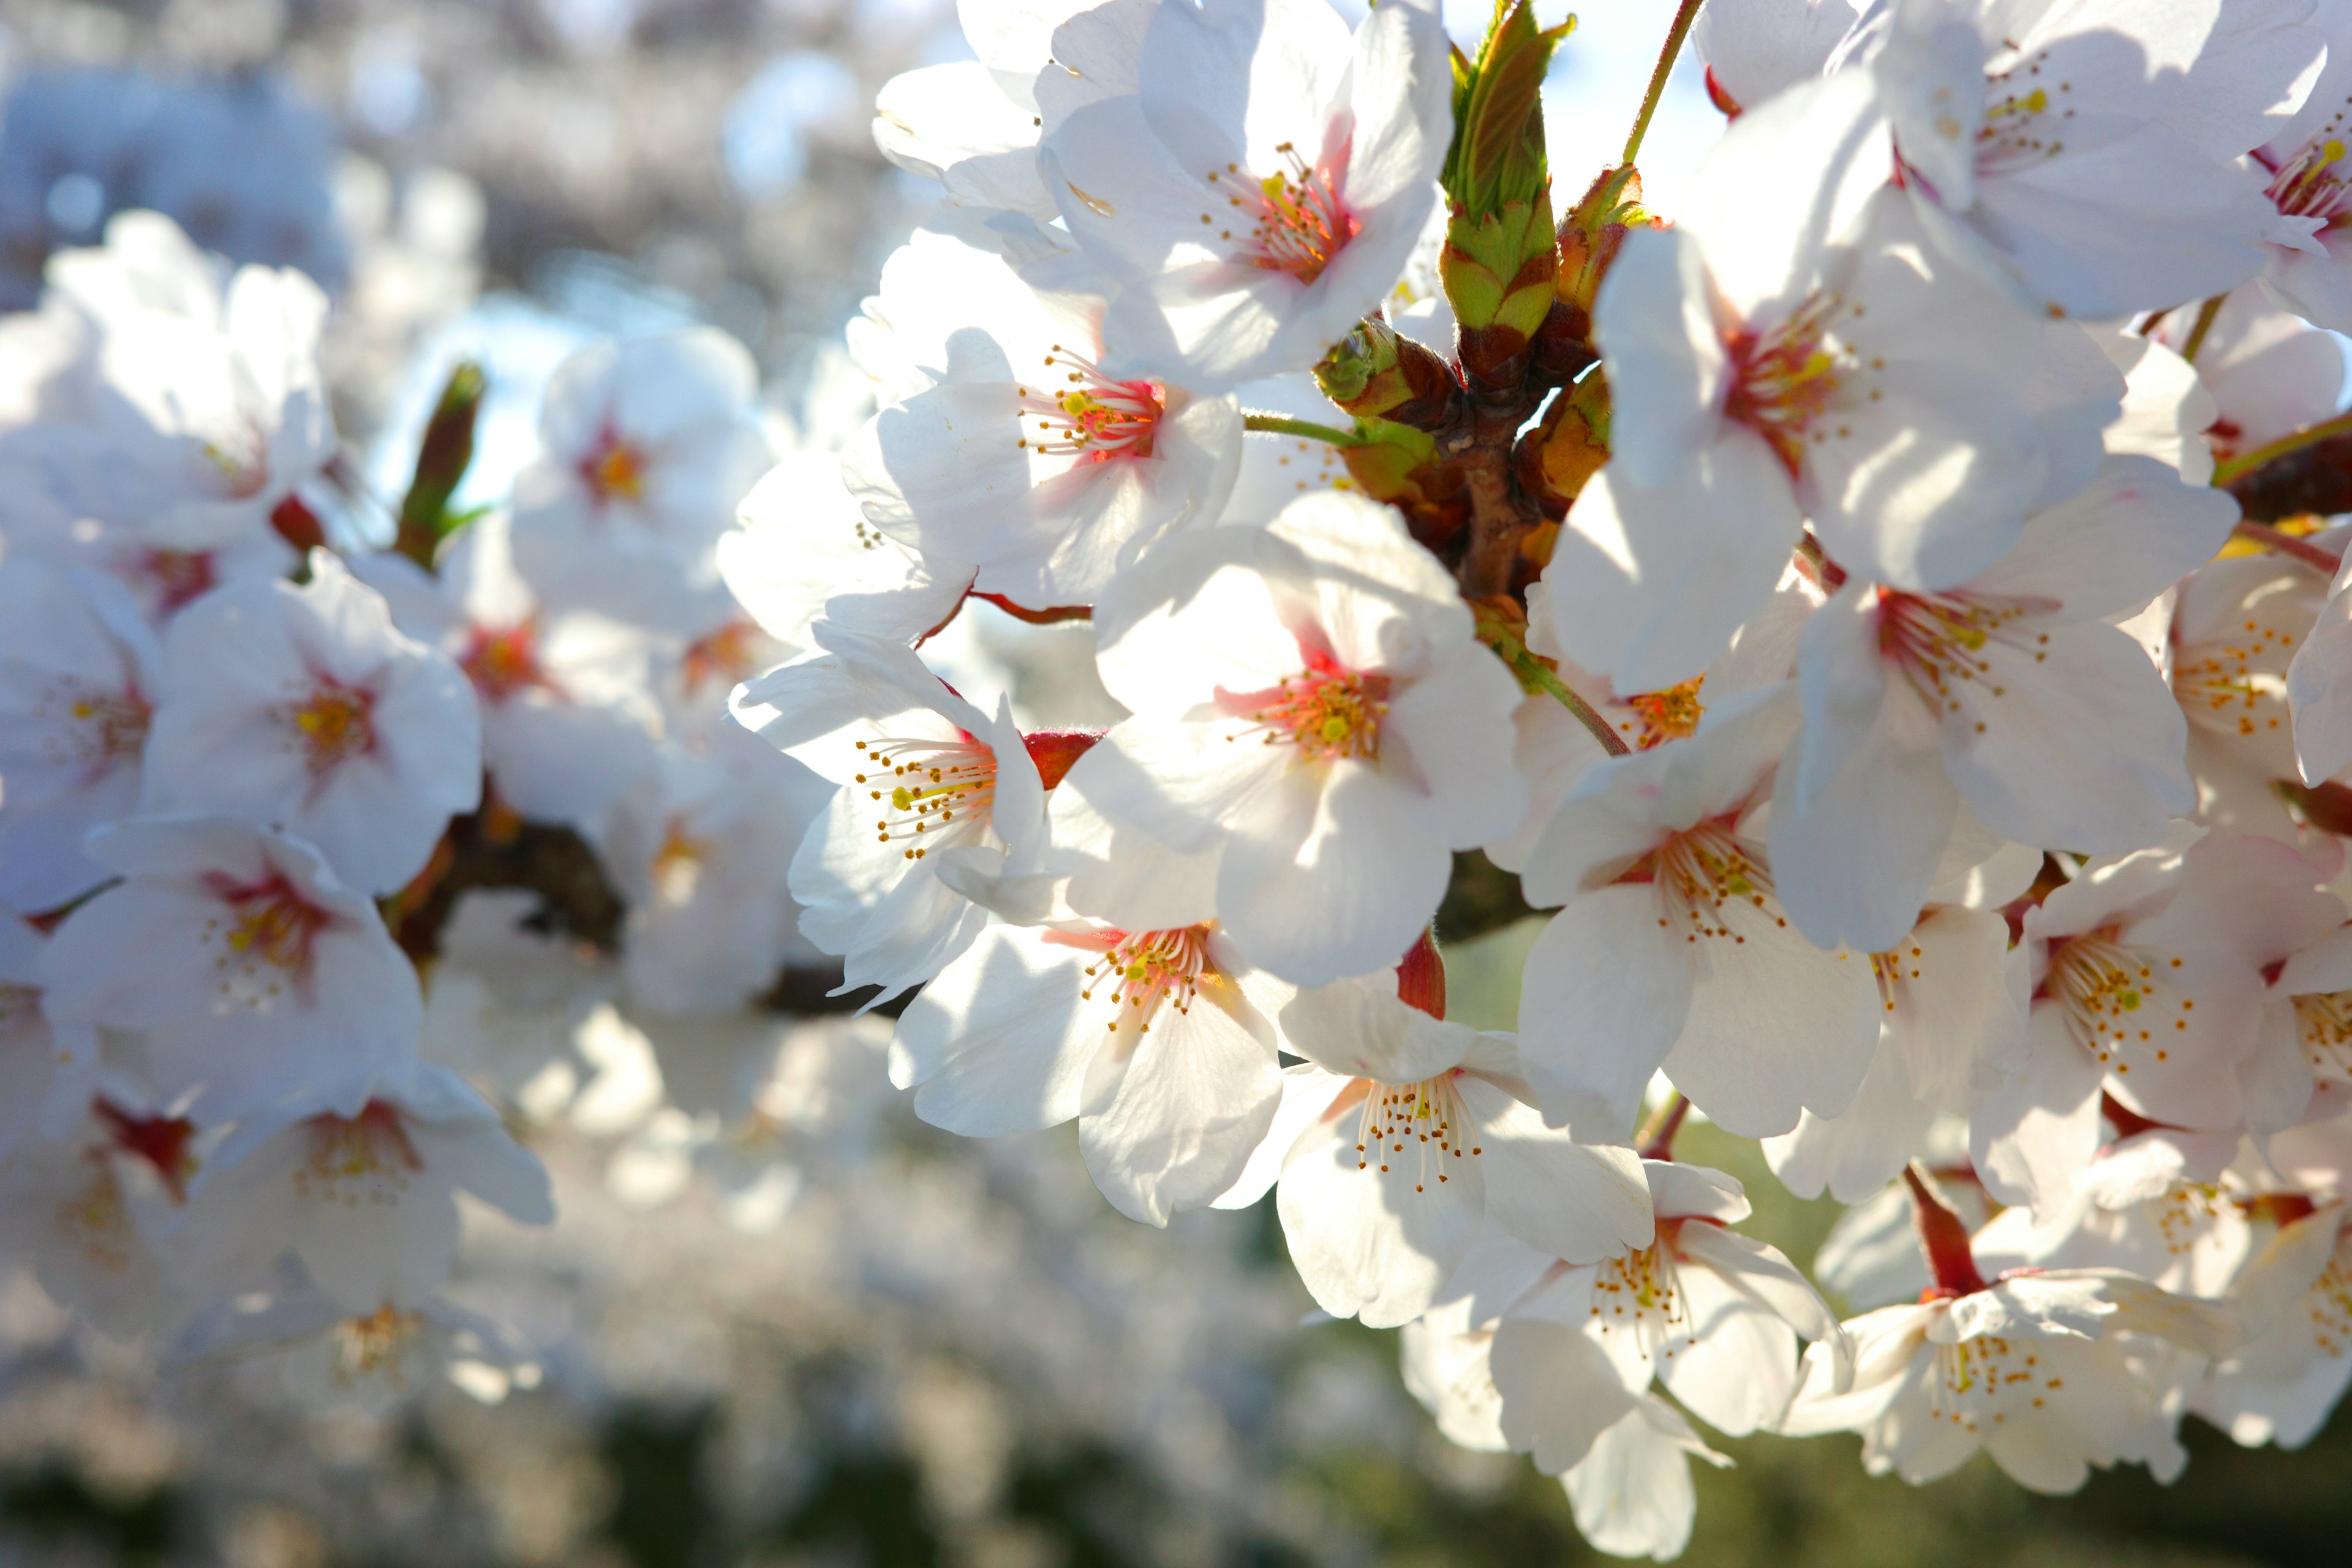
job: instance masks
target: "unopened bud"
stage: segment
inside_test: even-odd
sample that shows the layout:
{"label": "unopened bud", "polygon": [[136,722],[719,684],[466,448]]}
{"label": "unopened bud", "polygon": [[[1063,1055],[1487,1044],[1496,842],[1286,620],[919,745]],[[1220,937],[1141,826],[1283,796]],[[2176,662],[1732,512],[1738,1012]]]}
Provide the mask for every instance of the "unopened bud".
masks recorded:
{"label": "unopened bud", "polygon": [[1539,327],[1534,356],[1538,370],[1566,381],[1599,357],[1591,343],[1594,302],[1602,279],[1632,228],[1657,225],[1642,205],[1642,185],[1637,168],[1631,166],[1603,170],[1560,224],[1557,237],[1559,263],[1553,284],[1556,306]]}
{"label": "unopened bud", "polygon": [[1443,429],[1454,419],[1459,384],[1448,363],[1430,348],[1396,331],[1386,321],[1375,315],[1361,321],[1347,338],[1334,345],[1314,370],[1319,386],[1333,402],[1353,415],[1379,416],[1424,430]]}
{"label": "unopened bud", "polygon": [[430,571],[439,542],[464,520],[451,517],[448,504],[470,464],[474,450],[476,425],[488,384],[481,367],[470,362],[460,362],[452,371],[422,437],[411,483],[401,507],[394,550]]}
{"label": "unopened bud", "polygon": [[1612,407],[1608,383],[1598,370],[1556,397],[1538,426],[1520,437],[1514,450],[1514,469],[1521,486],[1550,520],[1562,518],[1590,479],[1608,461]]}

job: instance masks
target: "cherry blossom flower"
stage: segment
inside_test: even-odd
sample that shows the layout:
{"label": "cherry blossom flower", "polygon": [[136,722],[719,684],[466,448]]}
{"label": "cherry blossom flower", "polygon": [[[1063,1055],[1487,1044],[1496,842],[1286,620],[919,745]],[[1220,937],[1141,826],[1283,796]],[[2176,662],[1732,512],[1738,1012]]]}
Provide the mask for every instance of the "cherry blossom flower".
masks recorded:
{"label": "cherry blossom flower", "polygon": [[732,725],[712,735],[709,752],[698,755],[673,749],[621,804],[595,839],[628,904],[622,932],[624,976],[635,1003],[658,1013],[692,1014],[736,1008],[770,985],[793,946],[797,912],[784,886],[786,871],[811,822],[824,808],[831,791],[826,782]]}
{"label": "cherry blossom flower", "polygon": [[173,685],[153,715],[143,805],[149,811],[237,813],[271,824],[316,845],[349,886],[372,894],[395,891],[421,869],[450,817],[478,804],[482,767],[478,710],[466,677],[447,657],[396,631],[384,598],[318,551],[307,584],[267,583],[215,593],[175,620],[166,644]]}
{"label": "cherry blossom flower", "polygon": [[2352,271],[2347,271],[2347,215],[2352,212],[2352,163],[2347,163],[2347,105],[2352,105],[2352,32],[2340,11],[2323,7],[2312,18],[2327,41],[2326,61],[2293,118],[2251,154],[2277,216],[2261,274],[2262,288],[2273,298],[2315,325],[2337,331],[2352,325]]}
{"label": "cherry blossom flower", "polygon": [[1875,951],[1890,948],[1915,921],[1962,804],[1994,834],[2025,843],[2112,854],[2156,843],[2196,802],[2180,760],[2186,738],[2180,714],[2139,647],[2107,621],[2137,609],[2217,550],[2234,518],[2227,498],[2185,486],[2153,458],[2108,458],[2091,489],[2032,518],[2015,546],[1982,573],[1937,593],[1906,593],[1853,577],[1806,626],[1798,662],[1806,722],[1780,774],[1769,838],[1784,906],[1811,939]]}
{"label": "cherry blossom flower", "polygon": [[1523,1078],[1512,1038],[1444,1020],[1444,973],[1433,948],[1409,955],[1395,984],[1385,974],[1302,992],[1279,1016],[1286,1042],[1307,1059],[1283,1073],[1282,1103],[1265,1143],[1216,1207],[1247,1207],[1273,1185],[1291,1259],[1308,1290],[1327,1311],[1376,1327],[1399,1325],[1427,1310],[1486,1222],[1549,1256],[1586,1262],[1653,1240],[1649,1194],[1631,1151],[1580,1143],[1544,1124]]}
{"label": "cherry blossom flower", "polygon": [[543,1373],[526,1348],[492,1321],[436,1296],[404,1305],[386,1302],[372,1310],[351,1311],[293,1268],[273,1290],[216,1299],[187,1323],[172,1344],[167,1366],[179,1370],[208,1361],[250,1360],[266,1354],[278,1363],[289,1393],[308,1405],[349,1405],[368,1415],[386,1415],[444,1380],[486,1405],[499,1404],[511,1389],[537,1387]]}
{"label": "cherry blossom flower", "polygon": [[1045,257],[1022,268],[950,233],[921,229],[886,268],[880,297],[868,307],[886,323],[896,353],[919,366],[927,385],[882,410],[845,451],[844,474],[874,526],[925,556],[940,553],[976,563],[973,591],[1004,595],[1033,609],[1092,603],[1117,571],[1172,529],[1215,521],[1232,488],[1242,451],[1240,406],[1233,397],[1202,397],[1155,379],[1116,379],[1102,372],[1101,318],[1107,288],[1090,265],[1073,256]]}
{"label": "cherry blossom flower", "polygon": [[2316,889],[2325,872],[2276,840],[2214,833],[2189,842],[2095,861],[2024,915],[2020,945],[2029,963],[2033,997],[2024,1070],[1971,1116],[1971,1146],[1977,1170],[1993,1195],[2053,1214],[2097,1146],[2102,1093],[2136,1115],[2181,1130],[2234,1132],[2249,1115],[2241,1079],[2261,1043],[2266,973],[2344,921],[2343,903]]}
{"label": "cherry blossom flower", "polygon": [[1979,1271],[1958,1218],[1921,1189],[1922,1226],[1937,1271],[1937,1285],[1916,1304],[1880,1308],[1843,1325],[1854,1343],[1852,1384],[1844,1388],[1832,1359],[1819,1346],[1807,1352],[1804,1380],[1779,1429],[1790,1436],[1851,1430],[1864,1435],[1864,1467],[1874,1476],[1893,1471],[1915,1486],[1948,1474],[1982,1448],[2011,1479],[2035,1491],[2065,1494],[2084,1485],[2090,1468],[2144,1462],[2160,1482],[2176,1478],[2188,1458],[2174,1432],[2178,1415],[2143,1369],[2142,1357],[2176,1347],[2209,1355],[2228,1349],[2238,1328],[2225,1309],[2172,1294],[2117,1269],[2067,1269],[2016,1273],[1987,1282]]}
{"label": "cherry blossom flower", "polygon": [[875,529],[844,481],[838,455],[823,450],[792,453],[746,494],[738,510],[738,527],[719,539],[715,553],[721,575],[737,602],[792,657],[815,650],[812,629],[818,618],[891,642],[912,644],[952,617],[972,581],[974,569],[936,551],[920,555]]}
{"label": "cherry blossom flower", "polygon": [[1004,700],[993,720],[946,687],[909,650],[844,630],[819,628],[821,652],[780,667],[738,689],[731,709],[747,727],[837,786],[831,806],[810,826],[792,865],[790,888],[803,910],[801,931],[819,947],[845,957],[845,990],[878,984],[886,998],[932,977],[971,945],[991,917],[945,881],[939,864],[951,858],[982,874],[1031,870],[1045,838],[1043,784]]}
{"label": "cherry blossom flower", "polygon": [[1527,788],[1509,763],[1517,685],[1474,637],[1472,620],[1437,562],[1410,539],[1394,510],[1341,492],[1318,492],[1293,502],[1268,529],[1216,529],[1172,540],[1119,578],[1095,608],[1099,665],[1106,686],[1135,716],[1111,730],[1072,769],[1072,778],[1103,816],[1183,853],[1217,850],[1216,918],[1252,963],[1303,985],[1371,971],[1403,950],[1429,920],[1450,872],[1450,852],[1507,835],[1523,814]]}
{"label": "cherry blossom flower", "polygon": [[[2231,291],[2210,322],[2194,370],[2215,405],[2211,419],[2202,428],[2207,443],[2217,458],[2237,458],[2332,416],[2339,410],[2347,369],[2337,341],[2273,304],[2262,290],[2250,286]],[[2184,309],[2166,316],[2154,337],[2171,349],[2183,348],[2200,311]]]}
{"label": "cherry blossom flower", "polygon": [[2266,552],[2223,556],[2182,584],[2172,628],[2170,683],[2189,727],[2188,763],[2198,786],[2198,817],[2213,826],[2293,839],[2297,832],[2273,785],[2298,776],[2301,752],[2319,761],[2327,731],[2323,712],[2304,724],[2290,683],[2299,668],[2306,693],[2325,678],[2326,647],[2305,660],[2303,647],[2325,639],[2326,586],[2309,565]]}
{"label": "cherry blossom flower", "polygon": [[624,793],[651,767],[660,716],[649,695],[654,647],[645,631],[588,612],[558,612],[543,605],[513,566],[507,518],[493,512],[465,526],[444,550],[435,576],[388,552],[355,561],[352,574],[383,595],[398,630],[452,659],[471,682],[480,715],[480,751],[499,799],[525,817],[583,827],[601,822]]}
{"label": "cherry blossom flower", "polygon": [[744,348],[714,328],[691,328],[666,335],[593,345],[567,361],[549,384],[541,419],[541,457],[515,479],[512,532],[516,563],[538,593],[557,608],[586,608],[657,629],[695,637],[728,617],[730,607],[711,552],[732,521],[736,505],[772,461],[772,451],[754,411],[756,369]]}
{"label": "cherry blossom flower", "polygon": [[90,353],[61,373],[66,384],[45,398],[47,417],[84,429],[83,440],[102,443],[109,460],[156,500],[149,522],[163,544],[201,549],[264,521],[333,457],[336,442],[320,363],[320,337],[329,303],[316,285],[298,272],[247,266],[234,274],[196,249],[169,219],[150,212],[129,212],[109,222],[105,248],[60,253],[48,268],[49,299],[86,321]]}
{"label": "cherry blossom flower", "polygon": [[2273,133],[2307,91],[2325,46],[2300,6],[2272,7],[2231,25],[2201,26],[2203,7],[2151,21],[2144,9],[1990,0],[1896,0],[1869,68],[1885,108],[1904,187],[1937,245],[2010,287],[2027,303],[2098,318],[2220,294],[2252,277],[2278,225],[2236,166],[2242,154]]}
{"label": "cherry blossom flower", "polygon": [[1164,1226],[1174,1209],[1204,1205],[1232,1186],[1268,1132],[1283,1093],[1275,1017],[1295,989],[1249,967],[1213,923],[1133,932],[1097,927],[1066,930],[993,925],[926,987],[901,1017],[891,1050],[891,1081],[916,1089],[915,1109],[926,1121],[964,1135],[989,1136],[1078,1120],[1080,1147],[1098,1188],[1129,1217]]}
{"label": "cherry blossom flower", "polygon": [[2244,1342],[2215,1362],[2191,1397],[2190,1408],[2247,1447],[2274,1442],[2283,1448],[2299,1448],[2315,1436],[2352,1377],[2352,1245],[2344,1236],[2345,1211],[2339,1197],[2316,1206],[2309,1196],[2275,1194],[2267,1205],[2278,1226],[2236,1283],[2231,1298],[2244,1324]]}
{"label": "cherry blossom flower", "polygon": [[137,1032],[156,1093],[202,1124],[213,1125],[293,1098],[347,1115],[362,1108],[379,1072],[413,1052],[423,1011],[415,972],[387,934],[373,903],[340,882],[316,850],[275,830],[225,817],[139,818],[93,833],[89,853],[117,881],[76,909],[58,927],[43,954],[44,1008],[58,1024]]}
{"label": "cherry blossom flower", "polygon": [[1203,6],[1161,0],[1144,35],[1139,53],[1153,63],[1132,95],[1109,98],[1072,110],[1042,143],[1042,168],[1074,238],[1123,285],[1104,321],[1108,375],[1161,378],[1211,395],[1269,373],[1307,368],[1388,292],[1421,235],[1452,132],[1446,43],[1434,14],[1408,4],[1373,10],[1349,42],[1343,22],[1317,0],[1213,0]]}
{"label": "cherry blossom flower", "polygon": [[2093,457],[2073,416],[2040,427],[2021,367],[2051,353],[2056,341],[2006,300],[1927,257],[1900,193],[1857,196],[1877,143],[1864,89],[1852,76],[1829,79],[1743,116],[1705,160],[1675,227],[1633,231],[1601,287],[1594,319],[1614,401],[1611,461],[1579,496],[1547,573],[1566,653],[1629,689],[1663,689],[1696,675],[1768,599],[1808,518],[1829,555],[1859,575],[1908,590],[1944,588],[1982,571],[2014,537],[2053,479]]}
{"label": "cherry blossom flower", "polygon": [[160,1108],[136,1081],[116,1076],[78,1108],[59,1138],[32,1140],[0,1164],[0,1254],[26,1263],[49,1297],[79,1310],[109,1332],[131,1336],[171,1325],[193,1305],[175,1280],[168,1256],[190,1184],[202,1168],[205,1138],[192,1121]]}
{"label": "cherry blossom flower", "polygon": [[554,1218],[547,1175],[535,1158],[513,1142],[491,1107],[446,1068],[412,1062],[381,1079],[354,1113],[339,1115],[297,1099],[244,1120],[215,1150],[191,1191],[182,1241],[198,1274],[222,1285],[261,1283],[282,1251],[293,1255],[309,1279],[346,1310],[365,1314],[386,1305],[411,1309],[445,1283],[456,1262],[458,1237],[457,1191],[467,1191],[523,1223],[548,1224]]}
{"label": "cherry blossom flower", "polygon": [[1586,773],[1530,851],[1522,880],[1532,903],[1562,905],[1527,958],[1520,1011],[1522,1049],[1549,1120],[1596,1141],[1625,1137],[1654,1073],[1662,1068],[1713,1121],[1747,1137],[1790,1132],[1804,1110],[1832,1116],[1846,1110],[1872,1059],[1884,1006],[1867,953],[1816,948],[1784,914],[1753,814],[1769,800],[1773,765],[1797,721],[1786,687],[1754,692],[1712,709],[1689,740],[1607,761]]}
{"label": "cherry blossom flower", "polygon": [[160,650],[126,593],[102,579],[13,557],[0,570],[0,902],[29,913],[58,909],[95,886],[105,874],[82,850],[89,828],[129,815],[139,805],[142,762],[163,672]]}

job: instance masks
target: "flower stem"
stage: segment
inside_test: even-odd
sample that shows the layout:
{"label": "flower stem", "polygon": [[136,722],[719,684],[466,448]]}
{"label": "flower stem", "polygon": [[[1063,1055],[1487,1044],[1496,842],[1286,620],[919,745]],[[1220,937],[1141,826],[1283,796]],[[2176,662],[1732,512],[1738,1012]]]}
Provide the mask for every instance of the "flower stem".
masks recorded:
{"label": "flower stem", "polygon": [[2339,435],[2352,433],[2352,412],[2335,417],[2217,463],[2210,483],[2216,486],[2226,486],[2269,463]]}
{"label": "flower stem", "polygon": [[1618,164],[1622,167],[1635,163],[1647,130],[1702,0],[1681,0],[1646,89],[1645,94]]}
{"label": "flower stem", "polygon": [[1498,626],[1486,625],[1481,626],[1481,638],[1487,641],[1530,689],[1543,690],[1563,704],[1611,756],[1627,756],[1631,750],[1604,717],[1563,680],[1550,665]]}
{"label": "flower stem", "polygon": [[2268,524],[2242,521],[2232,527],[2233,537],[2294,558],[2333,578],[2341,563],[2337,555],[2322,547]]}
{"label": "flower stem", "polygon": [[1244,416],[1244,430],[1295,436],[1321,441],[1342,447],[1362,445],[1362,439],[1353,433],[1321,424],[1268,413],[1245,412]]}
{"label": "flower stem", "polygon": [[1677,1091],[1672,1100],[1658,1111],[1637,1133],[1634,1141],[1643,1159],[1666,1161],[1672,1159],[1672,1144],[1692,1106],[1686,1095]]}
{"label": "flower stem", "polygon": [[2189,336],[2181,351],[2181,358],[2189,363],[2194,363],[2226,297],[2226,293],[2214,296],[2205,300],[2192,326]]}

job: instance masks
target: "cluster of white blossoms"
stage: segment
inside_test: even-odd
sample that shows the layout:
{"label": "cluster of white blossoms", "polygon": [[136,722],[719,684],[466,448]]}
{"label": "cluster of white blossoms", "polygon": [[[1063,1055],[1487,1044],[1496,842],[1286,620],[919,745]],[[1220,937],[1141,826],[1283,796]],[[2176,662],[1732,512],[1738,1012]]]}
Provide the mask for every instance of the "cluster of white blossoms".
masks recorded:
{"label": "cluster of white blossoms", "polygon": [[[878,141],[947,199],[889,263],[850,344],[884,401],[839,465],[861,524],[757,506],[721,563],[800,656],[737,689],[735,716],[837,787],[792,867],[805,935],[905,1007],[891,1065],[927,1121],[977,1136],[1070,1121],[1104,1196],[1138,1220],[1275,1196],[1293,1265],[1325,1311],[1406,1329],[1407,1379],[1459,1442],[1531,1453],[1604,1550],[1670,1557],[1688,1540],[1699,1434],[1861,1432],[1868,1467],[1924,1482],[1982,1449],[2022,1485],[2058,1492],[2123,1459],[2177,1475],[2189,1411],[2250,1444],[2307,1439],[2351,1374],[2352,938],[2339,832],[2352,829],[2352,614],[2326,501],[2352,321],[2352,8],[2326,0],[1689,0],[1677,13],[1649,103],[1693,23],[1727,128],[1669,215],[1643,208],[1633,144],[1556,223],[1537,89],[1561,37],[1507,0],[1474,59],[1411,0],[1385,0],[1352,29],[1320,0],[963,1],[973,59],[901,76],[879,96]],[[942,683],[921,650],[968,596],[1033,620],[1089,620],[1100,681],[1129,715],[1106,733],[1018,730],[1007,703]],[[1554,911],[1528,959],[1516,1037],[1449,1023],[1432,925],[1462,852],[1477,849]],[[1752,1139],[1791,1191],[1858,1204],[1824,1268],[1862,1316],[1843,1323],[1786,1258],[1737,1230],[1749,1207],[1735,1181],[1672,1158],[1686,1113]]]}
{"label": "cluster of white blossoms", "polygon": [[546,1174],[501,1119],[517,1084],[480,1050],[481,967],[514,993],[577,969],[648,1018],[740,1016],[796,948],[785,869],[822,786],[725,718],[726,690],[788,650],[767,640],[719,583],[715,553],[740,498],[775,459],[748,353],[709,329],[583,350],[549,384],[537,458],[516,479],[510,507],[452,515],[483,385],[468,366],[450,380],[396,521],[371,509],[339,447],[319,363],[328,299],[304,275],[208,258],[159,214],[130,212],[109,225],[104,247],[58,253],[38,310],[0,321],[0,1251],[28,1263],[47,1291],[110,1331],[152,1333],[186,1353],[291,1342],[325,1385],[394,1390],[452,1363],[468,1387],[495,1394],[529,1362],[505,1332],[439,1295],[457,1258],[461,1191],[527,1224],[553,1218]]}
{"label": "cluster of white blossoms", "polygon": [[[151,214],[52,262],[41,310],[0,325],[0,1237],[92,1320],[205,1348],[303,1337],[346,1376],[434,1351],[495,1384],[525,1352],[445,1300],[461,1188],[526,1221],[550,1217],[544,1177],[479,1092],[433,1054],[420,969],[452,1006],[564,1013],[575,959],[638,1018],[741,1020],[799,940],[839,960],[843,990],[900,1002],[889,1071],[930,1123],[978,1136],[1075,1122],[1095,1184],[1130,1217],[1273,1202],[1303,1285],[1328,1314],[1404,1329],[1406,1381],[1460,1443],[1530,1453],[1604,1551],[1672,1557],[1689,1539],[1702,1434],[1860,1432],[1867,1467],[1924,1482],[1982,1450],[2023,1486],[2060,1492],[2123,1460],[2176,1476],[2189,1413],[2249,1445],[2310,1438],[2352,1377],[2352,571],[2325,515],[2352,511],[2341,331],[2352,328],[2352,5],[2327,0],[1685,0],[1625,151],[1555,213],[1539,89],[1566,34],[1506,0],[1474,59],[1413,0],[1385,0],[1352,28],[1321,0],[964,0],[972,59],[901,76],[878,100],[884,152],[945,189],[849,333],[881,407],[842,449],[775,458],[743,352],[708,331],[588,349],[557,374],[510,507],[452,517],[478,385],[452,378],[393,530],[351,516],[315,356],[323,298],[297,274],[221,268]],[[1085,622],[1112,729],[1021,729],[1008,695],[948,685],[925,649],[973,597],[1028,622]],[[1516,1035],[1448,1020],[1439,907],[1498,867],[1549,916],[1527,959]],[[1790,1190],[1854,1205],[1819,1264],[1848,1321],[1780,1252],[1746,1235],[1739,1184],[1673,1156],[1690,1116],[1752,1140]],[[1643,205],[1639,144],[1687,34],[1728,122],[1672,214]],[[639,1168],[718,1152],[675,1118],[637,1140]],[[551,1095],[538,1060],[464,1064],[517,1104]]]}

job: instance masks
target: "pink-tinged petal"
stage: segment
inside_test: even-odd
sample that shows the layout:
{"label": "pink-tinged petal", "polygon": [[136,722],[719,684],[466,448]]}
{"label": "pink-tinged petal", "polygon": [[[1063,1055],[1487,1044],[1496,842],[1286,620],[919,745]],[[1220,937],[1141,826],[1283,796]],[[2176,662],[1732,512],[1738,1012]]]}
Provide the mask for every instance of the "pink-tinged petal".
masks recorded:
{"label": "pink-tinged petal", "polygon": [[1523,982],[1518,1030],[1526,1074],[1540,1096],[1548,1122],[1569,1128],[1589,1142],[1617,1142],[1629,1136],[1649,1081],[1682,1034],[1691,1003],[1694,964],[1679,934],[1662,928],[1655,892],[1645,886],[1610,887],[1576,900],[1553,918],[1529,952]]}

